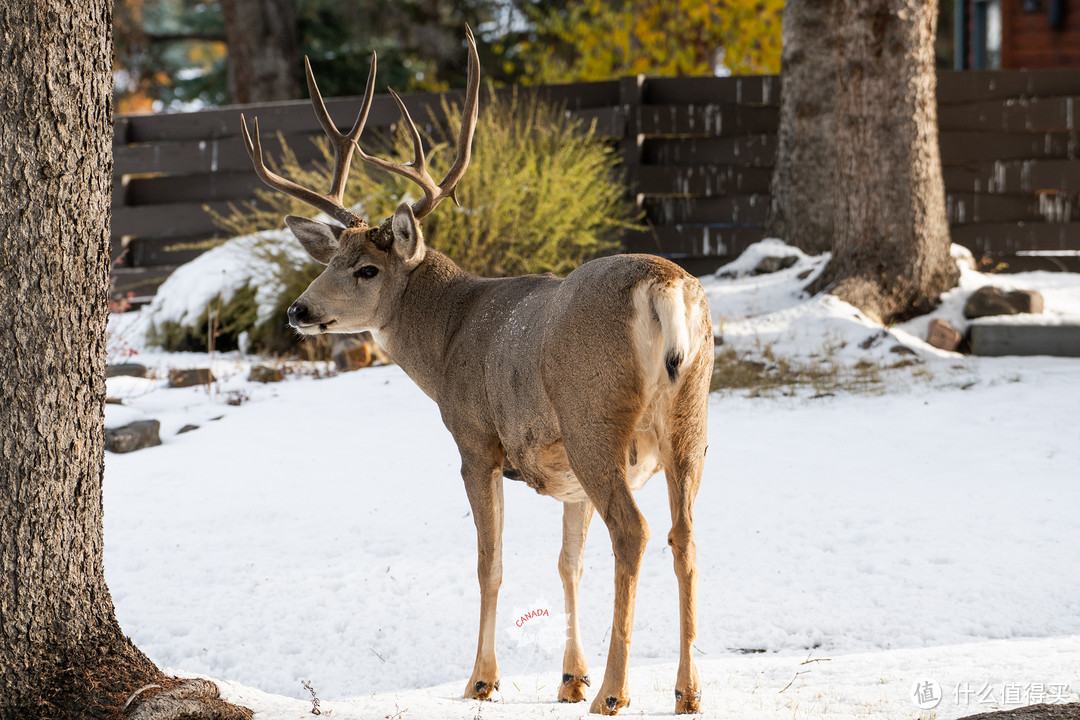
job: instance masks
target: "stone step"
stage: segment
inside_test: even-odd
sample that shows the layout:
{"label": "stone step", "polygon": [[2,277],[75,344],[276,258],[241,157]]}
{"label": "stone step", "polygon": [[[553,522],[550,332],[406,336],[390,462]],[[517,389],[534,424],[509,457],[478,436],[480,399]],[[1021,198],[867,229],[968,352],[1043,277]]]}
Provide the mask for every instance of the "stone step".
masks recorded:
{"label": "stone step", "polygon": [[1009,323],[993,322],[983,323],[976,321],[970,325],[971,348],[974,355],[991,356],[1017,355],[1024,356],[1042,355],[1066,357],[1080,357],[1080,324],[1059,324]]}

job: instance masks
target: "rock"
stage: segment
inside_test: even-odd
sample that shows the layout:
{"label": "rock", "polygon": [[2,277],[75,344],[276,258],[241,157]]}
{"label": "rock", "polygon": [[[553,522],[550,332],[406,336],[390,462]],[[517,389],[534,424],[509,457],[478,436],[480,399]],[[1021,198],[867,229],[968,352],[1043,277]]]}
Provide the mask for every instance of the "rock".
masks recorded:
{"label": "rock", "polygon": [[754,269],[754,274],[771,274],[790,267],[796,264],[799,258],[793,254],[788,256],[773,256],[763,257]]}
{"label": "rock", "polygon": [[157,420],[139,420],[120,427],[106,428],[105,433],[105,449],[115,453],[126,453],[162,444],[159,435],[160,425]]}
{"label": "rock", "polygon": [[231,391],[226,395],[226,403],[231,406],[239,406],[248,401],[249,397],[246,392],[239,390]]}
{"label": "rock", "polygon": [[111,364],[107,365],[106,378],[121,376],[128,376],[132,377],[145,378],[148,372],[146,366],[138,363],[120,363],[116,364]]}
{"label": "rock", "polygon": [[347,372],[370,366],[376,363],[385,363],[388,359],[382,349],[378,347],[370,333],[366,332],[355,335],[335,335],[331,342],[331,352],[333,361],[340,372]]}
{"label": "rock", "polygon": [[900,344],[896,344],[889,348],[889,352],[894,354],[908,356],[917,356],[918,353],[913,349],[907,346]]}
{"label": "rock", "polygon": [[169,388],[182,388],[210,384],[216,380],[209,368],[197,368],[184,370],[174,369],[169,371]]}
{"label": "rock", "polygon": [[990,316],[1009,315],[1024,313],[1042,313],[1044,306],[1043,296],[1036,291],[1019,290],[1006,293],[999,289],[991,286],[985,286],[972,293],[965,304],[963,312],[966,318],[971,319]]}
{"label": "rock", "polygon": [[1020,290],[1010,292],[1007,296],[1017,309],[1019,313],[1042,314],[1044,310],[1044,300],[1042,295],[1038,291]]}
{"label": "rock", "polygon": [[257,365],[251,367],[248,378],[249,382],[270,383],[284,380],[284,373],[280,368],[263,365]]}
{"label": "rock", "polygon": [[864,350],[868,350],[880,344],[885,338],[889,337],[889,332],[886,330],[880,330],[869,336],[859,343],[859,347]]}
{"label": "rock", "polygon": [[937,318],[933,318],[930,322],[927,337],[927,342],[931,345],[943,350],[953,352],[957,350],[963,337],[962,333],[951,324],[943,319]]}
{"label": "rock", "polygon": [[176,434],[178,435],[193,431],[199,429],[199,425],[190,424],[186,424],[178,430]]}

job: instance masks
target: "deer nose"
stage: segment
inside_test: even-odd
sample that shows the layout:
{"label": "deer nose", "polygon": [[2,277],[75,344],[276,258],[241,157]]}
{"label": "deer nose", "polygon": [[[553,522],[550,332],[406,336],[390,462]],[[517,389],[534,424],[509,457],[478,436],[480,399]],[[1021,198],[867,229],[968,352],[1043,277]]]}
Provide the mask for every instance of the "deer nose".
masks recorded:
{"label": "deer nose", "polygon": [[310,316],[310,312],[307,306],[298,302],[294,302],[288,309],[287,314],[291,325],[297,327],[306,323]]}

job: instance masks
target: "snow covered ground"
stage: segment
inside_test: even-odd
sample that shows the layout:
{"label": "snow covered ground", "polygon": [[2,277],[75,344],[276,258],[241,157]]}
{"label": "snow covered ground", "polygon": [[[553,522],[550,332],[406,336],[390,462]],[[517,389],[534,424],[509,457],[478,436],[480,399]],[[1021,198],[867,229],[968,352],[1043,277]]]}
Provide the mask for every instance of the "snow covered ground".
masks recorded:
{"label": "snow covered ground", "polygon": [[[705,279],[718,335],[740,355],[854,366],[861,361],[888,367],[904,356],[921,362],[883,373],[881,391],[820,394],[804,388],[751,399],[746,391],[722,391],[711,396],[707,466],[696,509],[701,601],[697,657],[703,680],[703,716],[719,718],[950,718],[1041,701],[1077,701],[1080,684],[1080,360],[1053,358],[975,358],[940,352],[922,343],[927,319],[882,329],[834,298],[800,298],[798,275],[822,261],[803,257],[794,267],[771,275]],[[168,355],[143,349],[135,358],[156,370],[154,379],[110,378],[109,394],[125,401],[106,410],[112,426],[145,415],[162,421],[162,446],[105,458],[106,572],[122,627],[153,660],[174,673],[211,676],[229,696],[268,719],[310,718],[313,692],[333,718],[579,718],[588,706],[556,704],[562,650],[516,630],[516,619],[528,608],[563,612],[557,572],[562,508],[519,483],[507,482],[504,580],[499,604],[501,692],[495,704],[460,699],[474,659],[478,610],[474,526],[458,473],[458,456],[433,404],[394,366],[318,379],[299,374],[269,386],[246,382],[252,357],[214,357],[215,388],[165,389],[167,369],[207,365],[206,355]],[[657,477],[636,495],[653,532],[643,564],[631,658],[631,705],[623,715],[666,715],[672,711],[677,648],[677,589],[665,537],[669,523],[664,481]],[[582,626],[595,689],[603,673],[613,601],[611,549],[602,522],[593,521],[581,589]],[[1080,322],[1080,277],[1073,275],[984,276],[969,272],[936,313],[957,323],[965,294],[983,283],[1042,290],[1048,315]],[[141,349],[136,317],[115,317],[113,335]],[[918,353],[898,357],[896,344]]]}

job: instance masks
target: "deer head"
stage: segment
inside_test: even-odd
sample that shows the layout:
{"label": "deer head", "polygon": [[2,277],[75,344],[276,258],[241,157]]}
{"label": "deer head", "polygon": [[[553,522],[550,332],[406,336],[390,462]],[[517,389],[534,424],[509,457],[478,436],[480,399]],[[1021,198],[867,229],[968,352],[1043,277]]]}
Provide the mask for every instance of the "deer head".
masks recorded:
{"label": "deer head", "polygon": [[[390,90],[412,137],[415,159],[410,163],[395,163],[369,155],[358,144],[373,98],[376,58],[374,52],[361,108],[349,133],[340,133],[330,117],[318,89],[309,63],[305,57],[306,80],[315,113],[334,150],[335,161],[330,191],[326,195],[307,189],[267,169],[263,161],[257,117],[251,135],[242,114],[242,134],[257,175],[269,186],[301,200],[340,222],[342,227],[297,216],[287,216],[285,222],[311,257],[327,268],[288,309],[289,322],[300,333],[355,332],[380,328],[392,316],[406,285],[408,276],[424,259],[425,246],[419,222],[448,196],[457,204],[456,187],[467,169],[478,111],[479,61],[473,32],[466,26],[469,49],[467,89],[455,161],[441,183],[436,183],[428,172],[421,136],[398,94]],[[410,179],[423,189],[423,197],[411,205],[403,201],[391,218],[373,227],[344,206],[343,195],[354,150],[364,162]]]}

